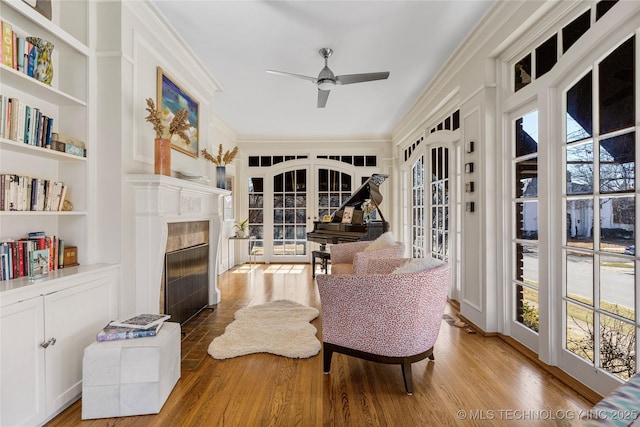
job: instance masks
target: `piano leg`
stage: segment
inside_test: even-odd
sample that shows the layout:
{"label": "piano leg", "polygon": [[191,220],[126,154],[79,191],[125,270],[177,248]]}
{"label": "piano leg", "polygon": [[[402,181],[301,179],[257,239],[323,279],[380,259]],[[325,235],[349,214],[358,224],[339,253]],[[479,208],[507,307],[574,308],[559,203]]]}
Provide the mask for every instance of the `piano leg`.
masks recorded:
{"label": "piano leg", "polygon": [[316,274],[315,273],[315,263],[316,257],[314,252],[312,252],[312,278],[315,278]]}

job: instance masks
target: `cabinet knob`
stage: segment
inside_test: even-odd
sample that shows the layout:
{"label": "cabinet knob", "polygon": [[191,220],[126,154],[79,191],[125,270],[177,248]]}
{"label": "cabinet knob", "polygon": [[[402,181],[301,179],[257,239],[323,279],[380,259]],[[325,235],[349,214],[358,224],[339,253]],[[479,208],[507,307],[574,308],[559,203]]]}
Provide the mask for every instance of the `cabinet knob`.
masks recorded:
{"label": "cabinet knob", "polygon": [[53,337],[47,341],[44,342],[40,344],[41,346],[42,347],[46,349],[49,345],[55,345],[56,341],[55,337]]}

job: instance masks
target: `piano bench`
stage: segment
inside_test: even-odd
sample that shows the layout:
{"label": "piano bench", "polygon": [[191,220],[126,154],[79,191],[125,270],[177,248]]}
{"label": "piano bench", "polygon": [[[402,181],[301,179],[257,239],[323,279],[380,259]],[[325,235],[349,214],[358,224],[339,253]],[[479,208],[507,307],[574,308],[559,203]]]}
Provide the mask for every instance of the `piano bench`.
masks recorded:
{"label": "piano bench", "polygon": [[330,260],[330,252],[327,250],[317,250],[312,252],[312,277],[315,278],[316,272],[315,268],[316,258],[319,258],[321,261],[321,268],[326,275],[327,271],[327,261]]}

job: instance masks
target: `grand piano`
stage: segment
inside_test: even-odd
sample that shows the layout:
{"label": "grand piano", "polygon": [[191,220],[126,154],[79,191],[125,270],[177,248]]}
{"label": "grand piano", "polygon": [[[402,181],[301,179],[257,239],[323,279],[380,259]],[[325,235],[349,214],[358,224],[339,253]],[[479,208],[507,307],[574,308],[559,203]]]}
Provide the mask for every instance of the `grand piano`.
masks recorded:
{"label": "grand piano", "polygon": [[[382,201],[382,197],[379,191],[379,187],[389,175],[374,174],[360,186],[331,216],[331,222],[314,221],[314,230],[307,233],[307,240],[320,243],[322,251],[326,249],[326,244],[333,244],[357,241],[366,241],[373,240],[389,230],[389,224],[385,219],[379,207]],[[367,223],[363,222],[362,204],[368,198],[377,208],[376,212],[379,219]],[[354,206],[351,223],[342,223],[342,217],[347,206]]]}

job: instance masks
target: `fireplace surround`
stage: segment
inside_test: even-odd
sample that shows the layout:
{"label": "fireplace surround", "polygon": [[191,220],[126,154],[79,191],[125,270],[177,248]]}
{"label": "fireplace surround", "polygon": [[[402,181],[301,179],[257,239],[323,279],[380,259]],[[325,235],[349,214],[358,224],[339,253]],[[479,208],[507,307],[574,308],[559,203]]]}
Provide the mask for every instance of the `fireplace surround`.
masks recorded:
{"label": "fireplace surround", "polygon": [[173,241],[169,237],[169,224],[187,223],[204,221],[208,222],[207,240],[209,249],[208,262],[208,305],[220,303],[220,292],[217,285],[218,269],[218,253],[221,242],[223,196],[230,195],[229,191],[198,183],[161,175],[132,174],[126,176],[126,181],[134,188],[135,206],[135,263],[135,311],[140,312],[157,313],[164,312],[164,296],[163,279],[165,254],[175,249],[167,246]]}

